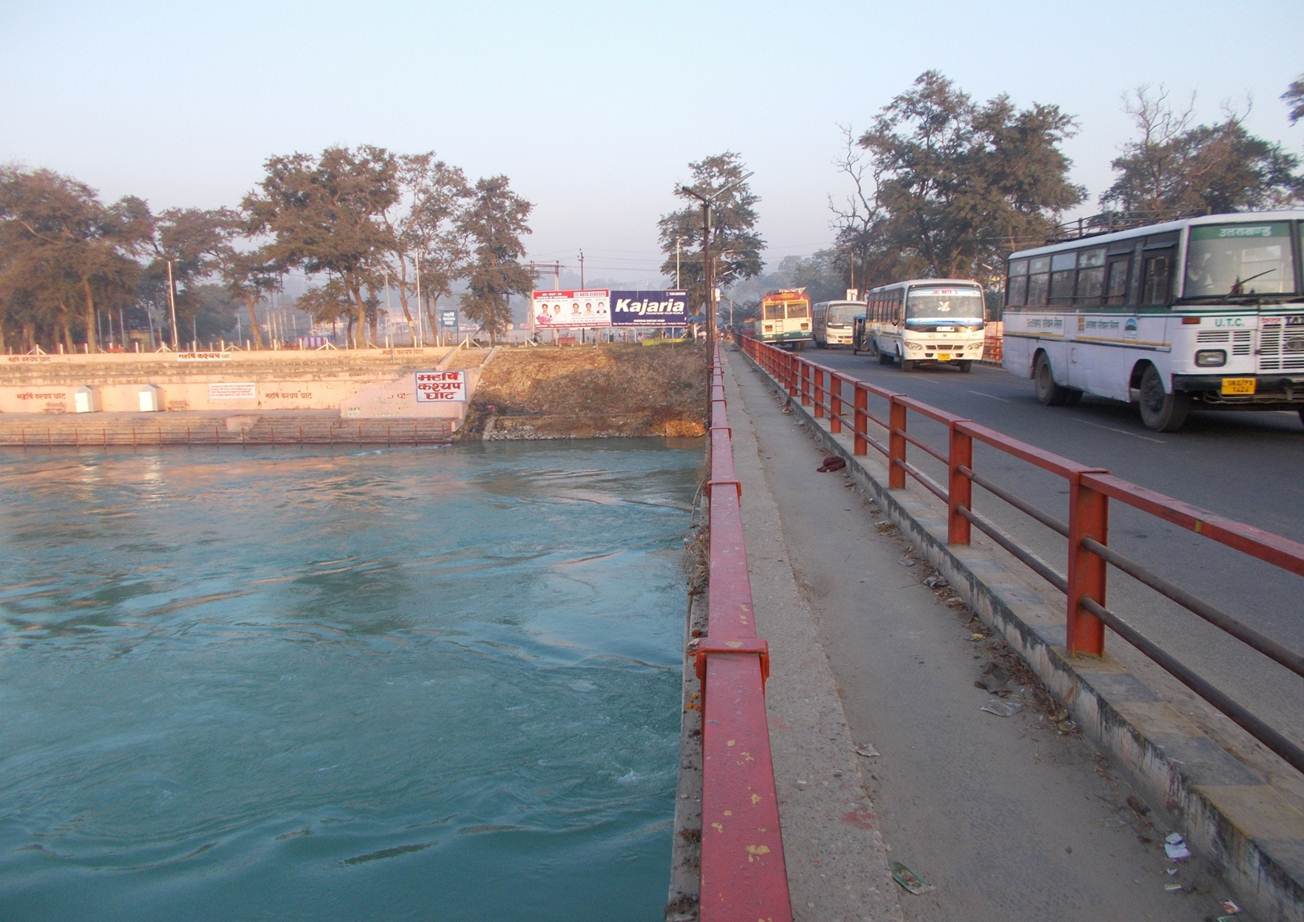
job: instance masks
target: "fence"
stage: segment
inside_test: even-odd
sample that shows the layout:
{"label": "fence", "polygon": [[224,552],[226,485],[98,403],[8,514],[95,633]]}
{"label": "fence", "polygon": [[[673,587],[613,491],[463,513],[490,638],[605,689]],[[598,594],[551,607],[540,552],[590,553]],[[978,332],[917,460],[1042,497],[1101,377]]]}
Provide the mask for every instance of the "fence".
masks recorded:
{"label": "fence", "polygon": [[708,635],[691,643],[702,691],[702,744],[703,748],[700,916],[702,922],[791,920],[791,913],[764,699],[764,686],[768,673],[768,647],[756,630],[741,517],[742,486],[735,471],[719,345],[714,345],[710,380],[709,475],[705,488],[709,518]]}
{"label": "fence", "polygon": [[[1304,656],[1197,598],[1108,546],[1109,503],[1117,502],[1299,576],[1304,576],[1304,544],[1225,518],[1011,438],[998,431],[849,376],[747,337],[738,337],[742,349],[818,419],[827,418],[832,434],[850,424],[854,455],[866,455],[871,448],[886,457],[889,489],[903,489],[909,477],[947,506],[948,544],[968,545],[975,526],[1066,596],[1066,642],[1069,653],[1100,656],[1103,652],[1107,626],[1297,769],[1304,773],[1304,750],[1181,662],[1105,605],[1108,567],[1115,567],[1289,670],[1304,677]],[[1066,480],[1069,488],[1069,521],[1054,519],[974,470],[973,449],[976,441]],[[972,508],[972,491],[975,484],[1067,539],[1066,573],[1057,572]],[[912,435],[908,425],[912,413],[934,420],[948,429],[948,448],[941,452]],[[910,445],[946,465],[946,483],[935,481],[910,459]],[[884,416],[871,412],[871,397],[887,403]],[[870,423],[886,432],[885,442],[871,437]]]}

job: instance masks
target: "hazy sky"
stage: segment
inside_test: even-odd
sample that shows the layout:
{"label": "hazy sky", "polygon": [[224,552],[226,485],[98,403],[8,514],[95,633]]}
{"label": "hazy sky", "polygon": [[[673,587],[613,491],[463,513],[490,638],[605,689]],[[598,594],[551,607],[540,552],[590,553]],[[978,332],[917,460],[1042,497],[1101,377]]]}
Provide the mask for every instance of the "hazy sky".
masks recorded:
{"label": "hazy sky", "polygon": [[832,162],[841,153],[840,123],[863,131],[878,110],[928,68],[939,69],[979,101],[1007,91],[1017,103],[1050,102],[1078,117],[1081,133],[1067,144],[1075,178],[1095,200],[1110,181],[1109,161],[1132,132],[1120,98],[1132,87],[1164,83],[1180,101],[1196,91],[1199,117],[1216,119],[1221,102],[1254,100],[1248,130],[1304,155],[1304,122],[1292,128],[1279,95],[1304,69],[1304,3],[1294,0],[1235,3],[893,3],[851,2],[749,3],[446,2],[180,3],[43,3],[0,0],[0,161],[51,168],[87,182],[107,199],[140,194],[154,207],[235,205],[261,176],[261,163],[270,154],[370,143],[406,153],[432,149],[474,177],[503,172],[534,205],[529,257],[572,264],[583,247],[589,277],[651,283],[657,277],[656,219],[682,203],[671,195],[692,160],[731,148],[753,169],[768,260],[811,252],[830,243],[828,196],[845,191]]}

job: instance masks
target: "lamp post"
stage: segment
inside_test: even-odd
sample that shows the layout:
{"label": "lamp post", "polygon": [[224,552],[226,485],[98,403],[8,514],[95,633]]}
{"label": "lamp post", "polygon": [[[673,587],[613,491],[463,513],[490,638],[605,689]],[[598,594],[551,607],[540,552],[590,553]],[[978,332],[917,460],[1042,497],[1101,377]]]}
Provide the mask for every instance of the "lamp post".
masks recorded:
{"label": "lamp post", "polygon": [[687,186],[681,185],[678,192],[697,198],[701,203],[703,218],[703,255],[707,308],[708,343],[713,345],[716,338],[716,313],[714,283],[714,273],[710,253],[711,219],[711,207],[720,196],[747,181],[754,173],[749,171],[738,179],[716,191],[706,194]]}

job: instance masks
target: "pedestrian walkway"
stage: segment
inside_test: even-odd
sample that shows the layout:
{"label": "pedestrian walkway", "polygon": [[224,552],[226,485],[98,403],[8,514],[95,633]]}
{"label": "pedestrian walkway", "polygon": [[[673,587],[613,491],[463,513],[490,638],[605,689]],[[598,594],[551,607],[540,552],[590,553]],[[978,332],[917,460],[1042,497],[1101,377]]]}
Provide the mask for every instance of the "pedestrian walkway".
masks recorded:
{"label": "pedestrian walkway", "polygon": [[[726,379],[758,630],[770,643],[772,666],[767,701],[794,916],[800,920],[1037,920],[1194,920],[1220,914],[1217,899],[1226,895],[1198,860],[1174,865],[1163,856],[1164,827],[1152,825],[1150,811],[1048,698],[1038,694],[1034,679],[930,572],[841,471],[817,473],[824,457],[781,397],[737,352],[729,352]],[[923,879],[924,893],[911,894],[890,879],[894,861]]]}

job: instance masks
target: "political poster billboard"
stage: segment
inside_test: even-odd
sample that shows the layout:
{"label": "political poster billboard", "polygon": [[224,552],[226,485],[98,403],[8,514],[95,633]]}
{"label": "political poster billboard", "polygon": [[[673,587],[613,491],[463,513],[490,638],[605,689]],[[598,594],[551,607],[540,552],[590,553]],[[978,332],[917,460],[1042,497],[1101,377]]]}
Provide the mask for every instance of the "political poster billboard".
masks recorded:
{"label": "political poster billboard", "polygon": [[614,326],[654,326],[659,327],[687,325],[687,292],[683,290],[612,290],[610,294],[611,320]]}
{"label": "political poster billboard", "polygon": [[535,330],[579,328],[609,327],[611,323],[609,304],[609,289],[584,289],[580,290],[536,291],[532,292],[532,317]]}

